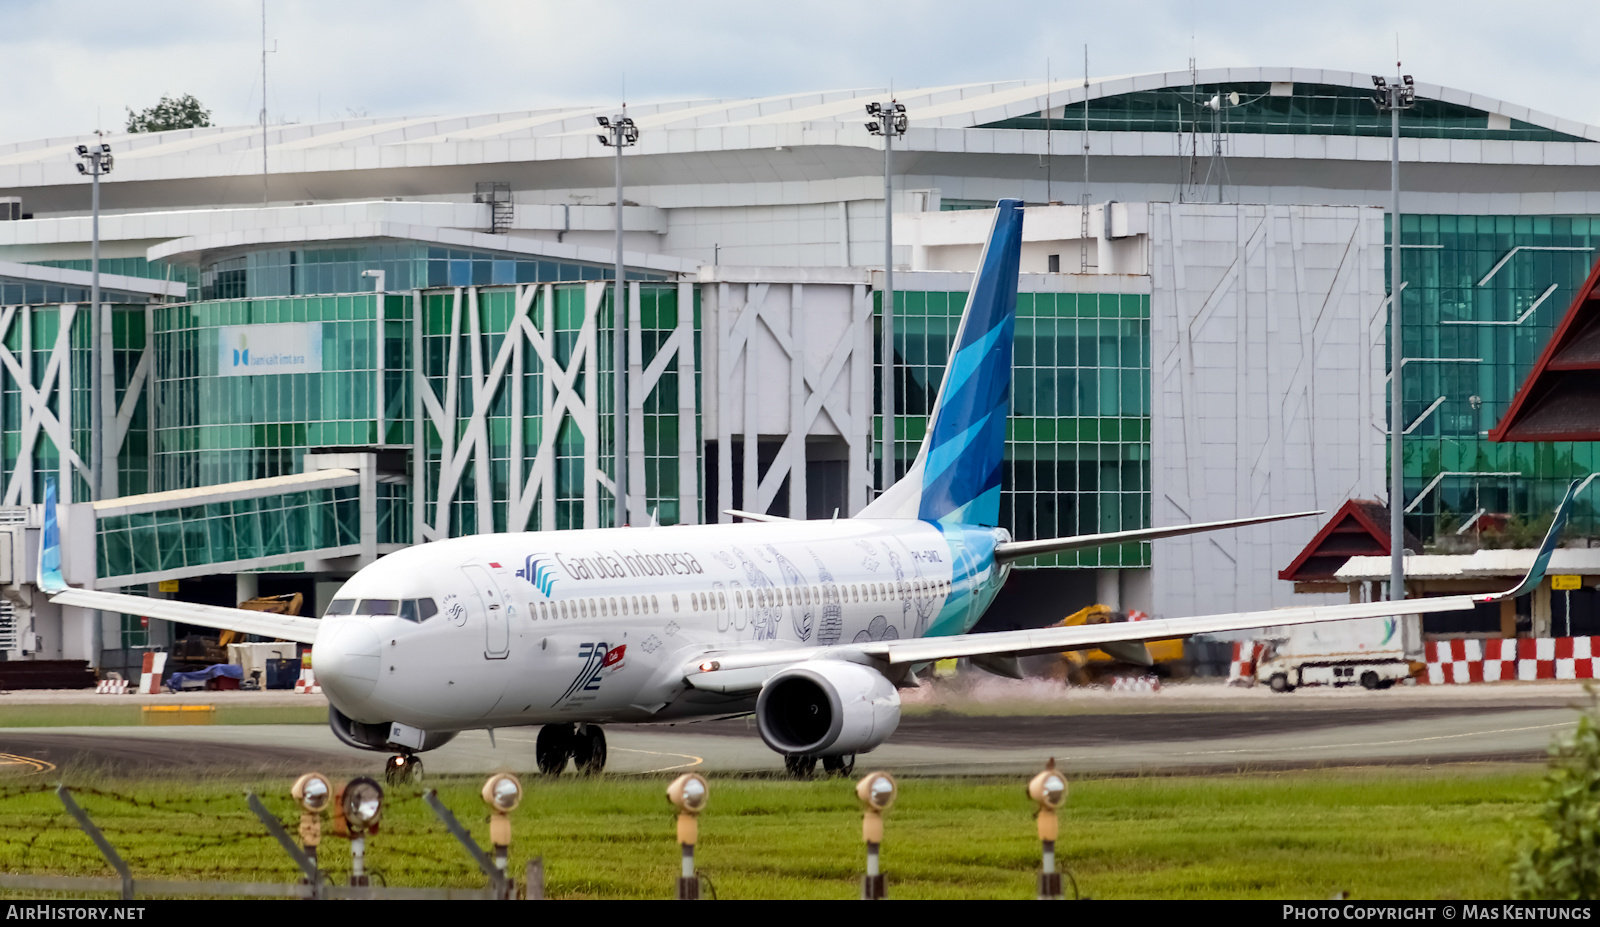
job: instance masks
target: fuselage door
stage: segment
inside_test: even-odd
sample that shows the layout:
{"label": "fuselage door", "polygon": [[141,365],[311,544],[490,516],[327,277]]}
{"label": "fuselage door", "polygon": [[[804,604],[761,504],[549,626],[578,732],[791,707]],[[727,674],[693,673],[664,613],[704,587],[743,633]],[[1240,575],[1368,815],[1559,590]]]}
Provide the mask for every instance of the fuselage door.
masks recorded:
{"label": "fuselage door", "polygon": [[507,601],[496,582],[484,568],[475,564],[467,564],[462,567],[485,605],[485,658],[490,659],[505,659],[509,652],[509,625]]}

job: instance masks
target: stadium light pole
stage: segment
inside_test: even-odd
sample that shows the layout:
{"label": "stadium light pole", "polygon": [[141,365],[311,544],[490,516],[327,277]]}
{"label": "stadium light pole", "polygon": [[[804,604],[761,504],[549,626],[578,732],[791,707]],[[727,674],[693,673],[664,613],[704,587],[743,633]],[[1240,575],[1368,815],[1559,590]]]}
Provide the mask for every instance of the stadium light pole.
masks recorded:
{"label": "stadium light pole", "polygon": [[624,148],[636,144],[639,133],[634,121],[625,114],[625,103],[622,114],[612,117],[598,116],[597,121],[606,132],[598,136],[602,144],[614,150],[615,178],[615,288],[613,298],[613,319],[615,503],[614,527],[624,527],[627,523],[627,414],[626,377],[627,371],[626,330],[628,314],[624,263],[622,153]]}
{"label": "stadium light pole", "polygon": [[870,134],[884,137],[885,245],[885,280],[882,295],[882,346],[883,358],[882,381],[883,407],[883,463],[880,480],[880,492],[885,491],[896,481],[895,466],[897,459],[893,379],[894,351],[894,303],[893,273],[892,144],[894,139],[905,134],[908,123],[904,104],[892,101],[886,105],[875,102],[866,104],[866,112],[873,119],[865,124]]}
{"label": "stadium light pole", "polygon": [[1390,317],[1389,321],[1391,366],[1390,405],[1390,539],[1391,553],[1390,602],[1405,599],[1404,570],[1403,419],[1401,297],[1401,262],[1399,182],[1399,120],[1401,111],[1415,104],[1415,91],[1412,75],[1398,74],[1392,84],[1380,75],[1371,76],[1376,90],[1374,101],[1380,112],[1387,111],[1391,116]]}
{"label": "stadium light pole", "polygon": [[80,174],[91,177],[92,184],[91,205],[91,286],[90,313],[90,382],[91,430],[90,502],[103,498],[101,479],[106,470],[101,457],[108,451],[102,436],[104,419],[102,403],[111,393],[100,380],[108,368],[104,361],[99,269],[99,240],[100,178],[111,171],[113,163],[110,146],[102,142],[94,145],[80,145],[76,147],[77,169]]}

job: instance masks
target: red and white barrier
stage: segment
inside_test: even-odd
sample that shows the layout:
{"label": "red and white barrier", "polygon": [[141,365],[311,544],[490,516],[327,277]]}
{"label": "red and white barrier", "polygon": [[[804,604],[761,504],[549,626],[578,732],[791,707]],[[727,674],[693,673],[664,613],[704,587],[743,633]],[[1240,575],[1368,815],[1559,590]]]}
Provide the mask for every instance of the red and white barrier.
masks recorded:
{"label": "red and white barrier", "polygon": [[144,655],[142,671],[138,689],[138,694],[157,694],[159,693],[168,653],[147,651]]}
{"label": "red and white barrier", "polygon": [[1427,671],[1423,681],[1432,684],[1458,684],[1518,680],[1528,681],[1542,679],[1571,680],[1596,678],[1594,656],[1600,649],[1595,637],[1569,637],[1440,641],[1425,644]]}
{"label": "red and white barrier", "polygon": [[1110,688],[1115,692],[1159,692],[1161,687],[1159,678],[1152,675],[1138,677],[1124,677],[1120,676],[1113,678]]}
{"label": "red and white barrier", "polygon": [[1233,642],[1233,653],[1227,681],[1229,685],[1254,685],[1256,681],[1256,667],[1264,648],[1262,644],[1252,641]]}
{"label": "red and white barrier", "polygon": [[129,681],[121,678],[99,680],[96,689],[97,694],[117,694],[115,695],[127,694],[129,689]]}

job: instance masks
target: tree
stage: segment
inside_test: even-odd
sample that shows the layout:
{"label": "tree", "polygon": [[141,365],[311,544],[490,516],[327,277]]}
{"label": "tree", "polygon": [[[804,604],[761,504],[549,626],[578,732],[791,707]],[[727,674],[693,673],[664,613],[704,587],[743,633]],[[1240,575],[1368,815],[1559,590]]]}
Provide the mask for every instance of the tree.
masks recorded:
{"label": "tree", "polygon": [[1570,741],[1558,742],[1550,751],[1549,770],[1546,777],[1542,826],[1522,851],[1512,871],[1512,893],[1515,898],[1535,900],[1600,899],[1600,727],[1595,723],[1600,707],[1594,688],[1589,686],[1590,709],[1580,716],[1577,729]]}
{"label": "tree", "polygon": [[211,127],[211,115],[192,94],[185,94],[176,98],[163,95],[157,104],[138,113],[128,110],[127,131],[131,133],[164,131],[177,129]]}

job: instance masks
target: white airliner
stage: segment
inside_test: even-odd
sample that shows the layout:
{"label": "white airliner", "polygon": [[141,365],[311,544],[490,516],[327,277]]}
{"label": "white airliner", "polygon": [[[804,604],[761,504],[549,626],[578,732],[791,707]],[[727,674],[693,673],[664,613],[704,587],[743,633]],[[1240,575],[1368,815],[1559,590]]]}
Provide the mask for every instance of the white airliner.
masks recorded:
{"label": "white airliner", "polygon": [[[389,754],[392,777],[420,772],[415,754],[441,746],[463,730],[542,725],[535,752],[540,770],[558,774],[572,758],[584,771],[604,768],[606,722],[675,722],[755,713],[761,736],[795,775],[808,775],[820,759],[828,770],[848,771],[856,756],[882,744],[898,726],[900,688],[917,685],[915,670],[937,659],[975,656],[1002,668],[1005,657],[1094,646],[1148,661],[1141,641],[1212,632],[1392,615],[1396,607],[1383,602],[981,634],[968,633],[990,606],[1016,560],[1040,554],[1175,536],[1316,514],[1303,513],[1057,539],[1014,541],[997,524],[1009,391],[1023,207],[1018,200],[1002,200],[965,309],[924,443],[907,476],[853,518],[808,522],[744,513],[747,523],[481,535],[418,545],[382,558],[345,582],[320,621],[66,587],[61,578],[53,499],[49,500],[39,580],[56,603],[128,613],[315,644],[315,673],[331,703],[330,727],[345,744]],[[1409,601],[1406,613],[1453,611],[1524,592],[1539,581],[1571,505],[1570,489],[1530,574],[1517,588],[1496,596],[1452,596]]]}

